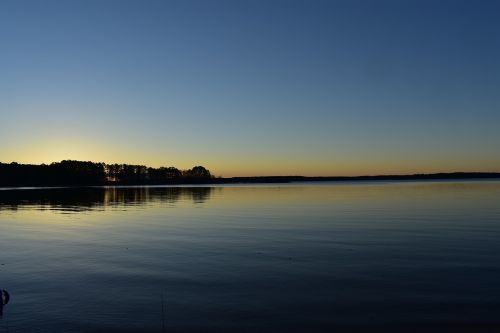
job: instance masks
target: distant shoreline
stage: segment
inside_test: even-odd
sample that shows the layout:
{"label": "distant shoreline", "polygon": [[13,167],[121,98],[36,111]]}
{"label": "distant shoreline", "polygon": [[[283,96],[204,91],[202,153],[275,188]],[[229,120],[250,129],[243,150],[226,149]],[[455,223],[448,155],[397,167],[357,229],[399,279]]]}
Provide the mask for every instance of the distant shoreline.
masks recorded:
{"label": "distant shoreline", "polygon": [[451,173],[416,174],[408,175],[386,175],[364,176],[335,176],[319,177],[297,176],[275,176],[253,177],[236,177],[215,179],[217,183],[278,183],[301,182],[339,181],[372,181],[395,180],[455,180],[478,179],[500,179],[500,173],[488,172],[453,172]]}
{"label": "distant shoreline", "polygon": [[0,186],[5,189],[28,188],[85,187],[100,186],[166,186],[189,185],[213,185],[236,184],[280,184],[310,182],[346,182],[379,181],[401,181],[424,180],[477,180],[500,179],[500,173],[482,172],[455,172],[451,173],[418,174],[408,175],[387,175],[365,176],[342,176],[320,177],[296,176],[267,176],[214,178],[199,180],[184,180],[165,182],[135,182],[126,183],[106,182],[97,184],[87,185],[25,185],[27,184],[20,185]]}
{"label": "distant shoreline", "polygon": [[333,181],[367,181],[402,180],[436,180],[481,179],[500,179],[500,172],[459,172],[405,175],[341,176],[318,177],[302,176],[261,176],[239,177],[214,177],[209,170],[201,166],[196,166],[191,169],[181,170],[174,167],[165,167],[153,168],[142,165],[114,164],[99,163],[87,161],[64,160],[46,165],[19,164],[14,162],[8,164],[0,163],[0,187],[5,188],[34,187],[75,187],[98,186],[130,186],[153,185],[206,185],[229,184],[254,184],[277,183]]}

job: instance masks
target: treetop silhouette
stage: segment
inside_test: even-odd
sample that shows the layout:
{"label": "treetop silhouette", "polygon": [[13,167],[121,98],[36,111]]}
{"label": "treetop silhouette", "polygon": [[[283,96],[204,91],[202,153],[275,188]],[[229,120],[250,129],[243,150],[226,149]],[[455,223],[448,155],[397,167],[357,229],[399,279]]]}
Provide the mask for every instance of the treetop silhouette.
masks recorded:
{"label": "treetop silhouette", "polygon": [[180,170],[174,167],[166,167],[154,168],[141,165],[117,164],[109,164],[84,161],[64,160],[49,165],[43,164],[39,165],[27,164],[20,164],[15,162],[8,164],[4,163],[0,163],[0,186],[82,186],[116,184],[118,185],[125,184],[135,185],[150,184],[168,184],[191,183],[199,183],[208,182],[212,177],[210,171],[202,166],[196,166],[188,170]]}

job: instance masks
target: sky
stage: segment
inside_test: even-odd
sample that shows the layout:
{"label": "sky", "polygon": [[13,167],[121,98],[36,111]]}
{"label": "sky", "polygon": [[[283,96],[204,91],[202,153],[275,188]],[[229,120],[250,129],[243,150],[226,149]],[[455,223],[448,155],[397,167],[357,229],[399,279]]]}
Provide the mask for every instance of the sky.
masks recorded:
{"label": "sky", "polygon": [[339,1],[249,0],[106,1],[78,0],[51,1],[1,0],[0,5],[0,162],[47,163],[67,159],[177,167],[183,169],[202,164],[217,176],[288,175],[312,176],[394,174],[459,171],[500,171],[500,1],[352,0]]}

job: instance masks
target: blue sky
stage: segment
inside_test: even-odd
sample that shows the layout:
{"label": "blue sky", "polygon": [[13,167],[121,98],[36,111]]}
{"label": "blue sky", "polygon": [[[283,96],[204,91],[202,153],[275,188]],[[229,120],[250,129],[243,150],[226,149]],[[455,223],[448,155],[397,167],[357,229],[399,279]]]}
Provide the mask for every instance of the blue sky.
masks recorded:
{"label": "blue sky", "polygon": [[68,159],[137,163],[154,166],[171,165],[185,168],[202,163],[219,176],[276,174],[337,175],[426,172],[465,170],[500,171],[498,148],[500,141],[500,39],[499,2],[492,1],[126,1],[27,1],[0,1],[0,160],[41,163]]}

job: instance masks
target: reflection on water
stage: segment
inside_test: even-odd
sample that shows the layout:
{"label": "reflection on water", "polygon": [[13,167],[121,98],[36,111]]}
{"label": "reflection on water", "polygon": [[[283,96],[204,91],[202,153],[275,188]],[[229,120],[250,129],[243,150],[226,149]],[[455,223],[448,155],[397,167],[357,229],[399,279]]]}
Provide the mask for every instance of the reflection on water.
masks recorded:
{"label": "reflection on water", "polygon": [[107,207],[126,207],[130,205],[139,205],[161,203],[167,203],[174,204],[180,200],[191,200],[195,203],[202,203],[209,199],[212,188],[208,187],[85,187],[81,188],[60,188],[0,190],[0,210],[14,210],[39,207],[41,209],[68,211],[66,212],[97,209]]}
{"label": "reflection on water", "polygon": [[410,182],[265,185],[267,186],[97,188],[0,191],[0,287],[8,290],[12,297],[0,321],[0,332],[244,332],[248,333],[277,332],[500,332],[500,326],[500,181],[477,182]]}

